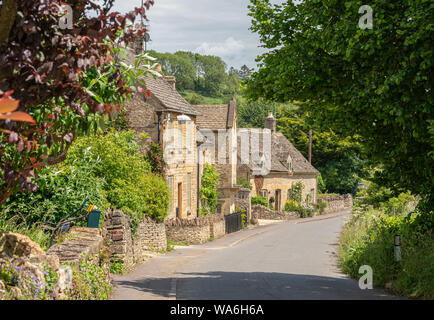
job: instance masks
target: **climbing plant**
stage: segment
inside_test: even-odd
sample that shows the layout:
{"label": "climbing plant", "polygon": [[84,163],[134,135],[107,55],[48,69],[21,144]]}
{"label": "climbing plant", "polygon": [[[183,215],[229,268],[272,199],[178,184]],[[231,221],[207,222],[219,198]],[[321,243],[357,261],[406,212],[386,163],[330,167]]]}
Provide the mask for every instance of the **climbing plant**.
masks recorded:
{"label": "climbing plant", "polygon": [[202,216],[214,213],[216,211],[218,194],[217,187],[219,180],[219,175],[214,167],[206,163],[202,177],[200,189],[200,197],[203,204],[200,209],[200,213]]}

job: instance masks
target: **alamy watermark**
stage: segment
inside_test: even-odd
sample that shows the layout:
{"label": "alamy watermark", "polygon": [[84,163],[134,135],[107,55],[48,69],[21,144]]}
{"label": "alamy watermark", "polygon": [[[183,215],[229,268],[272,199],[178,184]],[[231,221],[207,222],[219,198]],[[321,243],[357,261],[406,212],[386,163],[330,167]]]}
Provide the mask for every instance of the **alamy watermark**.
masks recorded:
{"label": "alamy watermark", "polygon": [[62,17],[59,20],[59,28],[63,30],[68,29],[73,29],[73,9],[68,5],[65,4],[61,5],[61,13],[63,13]]}
{"label": "alamy watermark", "polygon": [[361,278],[359,280],[359,288],[362,290],[369,289],[373,289],[373,271],[371,267],[367,265],[364,265],[359,268],[359,274],[363,274]]}
{"label": "alamy watermark", "polygon": [[364,30],[367,29],[373,29],[373,10],[371,6],[367,5],[364,5],[359,8],[359,14],[364,14],[360,17],[358,25],[360,29]]}

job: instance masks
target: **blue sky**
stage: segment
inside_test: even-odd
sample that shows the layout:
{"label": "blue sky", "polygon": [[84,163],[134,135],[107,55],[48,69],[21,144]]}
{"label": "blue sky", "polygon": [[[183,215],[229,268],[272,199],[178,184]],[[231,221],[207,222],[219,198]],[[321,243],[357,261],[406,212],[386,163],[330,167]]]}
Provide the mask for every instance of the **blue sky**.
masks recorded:
{"label": "blue sky", "polygon": [[[148,49],[153,49],[160,52],[175,52],[179,50],[191,51],[203,54],[216,55],[222,57],[229,67],[239,68],[245,63],[250,69],[256,66],[255,58],[264,51],[260,46],[258,36],[250,31],[251,19],[248,15],[249,0],[155,0],[155,4],[148,12],[150,31],[152,41],[148,45]],[[121,12],[129,11],[134,7],[140,5],[141,0],[117,0],[114,9]]]}

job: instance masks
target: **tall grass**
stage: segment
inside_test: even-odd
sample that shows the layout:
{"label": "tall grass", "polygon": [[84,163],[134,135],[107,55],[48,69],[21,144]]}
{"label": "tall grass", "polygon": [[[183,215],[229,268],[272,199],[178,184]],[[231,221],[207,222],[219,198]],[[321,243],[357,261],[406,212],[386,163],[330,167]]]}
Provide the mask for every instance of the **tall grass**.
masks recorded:
{"label": "tall grass", "polygon": [[42,230],[39,225],[35,225],[31,227],[28,226],[24,223],[17,223],[14,217],[10,219],[0,219],[0,232],[8,232],[19,233],[27,236],[33,241],[39,244],[42,249],[46,251],[49,247],[50,239],[50,235]]}
{"label": "tall grass", "polygon": [[[411,215],[388,215],[379,209],[364,209],[356,208],[351,218],[344,228],[340,241],[339,264],[344,272],[355,278],[360,278],[359,269],[361,265],[368,265],[372,267],[374,285],[382,287],[392,280],[391,290],[397,294],[410,297],[434,299],[434,234],[428,221],[433,217],[422,216],[419,212]],[[401,237],[401,262],[395,262],[394,255],[394,237],[398,233]]]}

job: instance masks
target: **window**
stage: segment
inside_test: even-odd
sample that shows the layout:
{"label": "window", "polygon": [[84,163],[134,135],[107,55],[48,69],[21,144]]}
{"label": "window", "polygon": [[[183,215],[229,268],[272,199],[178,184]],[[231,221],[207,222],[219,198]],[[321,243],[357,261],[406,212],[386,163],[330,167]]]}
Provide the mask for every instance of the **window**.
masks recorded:
{"label": "window", "polygon": [[179,149],[179,153],[182,153],[183,142],[182,135],[182,123],[184,122],[178,121],[178,146],[177,146]]}
{"label": "window", "polygon": [[168,184],[170,192],[170,197],[169,210],[169,214],[172,214],[173,210],[173,176],[169,176],[168,179]]}
{"label": "window", "polygon": [[192,123],[193,122],[189,121],[186,123],[187,131],[187,135],[186,140],[187,138],[187,143],[188,153],[191,153],[193,151],[192,148]]}
{"label": "window", "polygon": [[188,173],[187,176],[187,211],[191,211],[191,173]]}
{"label": "window", "polygon": [[268,193],[266,189],[262,189],[261,192],[262,197],[266,199],[267,201],[268,199]]}
{"label": "window", "polygon": [[315,202],[315,191],[316,190],[312,189],[310,191],[310,200],[311,204],[313,202]]}

